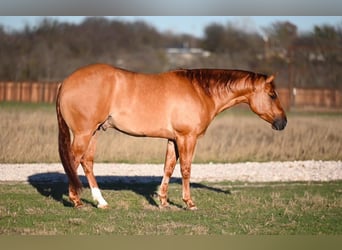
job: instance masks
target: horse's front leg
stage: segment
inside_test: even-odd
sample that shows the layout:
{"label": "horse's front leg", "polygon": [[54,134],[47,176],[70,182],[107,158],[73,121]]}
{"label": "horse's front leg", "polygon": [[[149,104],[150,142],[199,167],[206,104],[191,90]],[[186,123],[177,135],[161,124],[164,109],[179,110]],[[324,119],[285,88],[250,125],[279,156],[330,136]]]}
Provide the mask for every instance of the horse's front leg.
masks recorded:
{"label": "horse's front leg", "polygon": [[191,200],[190,187],[191,165],[196,144],[197,140],[197,136],[185,136],[177,139],[177,143],[179,152],[180,159],[180,163],[182,178],[182,198],[186,205],[189,210],[196,210],[197,208],[192,199]]}
{"label": "horse's front leg", "polygon": [[164,174],[160,187],[158,195],[159,196],[160,204],[160,208],[164,208],[169,206],[167,199],[168,193],[168,188],[170,179],[174,171],[175,166],[179,156],[177,146],[174,140],[168,140],[166,153],[164,167]]}

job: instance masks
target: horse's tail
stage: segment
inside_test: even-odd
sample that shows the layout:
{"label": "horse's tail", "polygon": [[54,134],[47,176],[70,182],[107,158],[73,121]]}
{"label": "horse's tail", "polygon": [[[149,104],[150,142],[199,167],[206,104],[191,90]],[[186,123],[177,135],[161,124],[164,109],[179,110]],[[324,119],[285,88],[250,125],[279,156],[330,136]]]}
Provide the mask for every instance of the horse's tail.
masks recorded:
{"label": "horse's tail", "polygon": [[60,106],[60,92],[61,86],[59,86],[57,94],[56,107],[57,118],[58,124],[58,143],[59,155],[66,174],[67,174],[69,181],[70,185],[74,188],[76,192],[80,192],[82,188],[82,184],[77,174],[76,169],[73,165],[74,163],[74,158],[71,151],[71,140],[69,128],[64,119],[61,113]]}

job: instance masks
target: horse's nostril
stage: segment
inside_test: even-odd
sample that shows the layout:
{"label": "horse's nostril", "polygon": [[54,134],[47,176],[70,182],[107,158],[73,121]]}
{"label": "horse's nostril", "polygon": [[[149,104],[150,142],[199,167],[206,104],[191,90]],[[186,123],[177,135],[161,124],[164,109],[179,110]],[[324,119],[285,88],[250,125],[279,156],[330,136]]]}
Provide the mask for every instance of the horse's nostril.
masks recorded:
{"label": "horse's nostril", "polygon": [[276,130],[282,130],[286,127],[287,121],[286,117],[284,118],[279,118],[275,119],[273,123],[272,124],[272,128]]}

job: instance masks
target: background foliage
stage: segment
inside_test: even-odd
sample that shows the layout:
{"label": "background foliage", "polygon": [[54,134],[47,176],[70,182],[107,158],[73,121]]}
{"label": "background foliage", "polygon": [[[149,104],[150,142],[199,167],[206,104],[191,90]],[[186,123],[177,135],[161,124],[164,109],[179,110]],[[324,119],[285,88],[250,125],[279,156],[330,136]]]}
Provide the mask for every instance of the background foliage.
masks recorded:
{"label": "background foliage", "polygon": [[[100,17],[89,17],[79,24],[63,23],[50,18],[44,19],[34,27],[27,26],[21,31],[8,31],[0,25],[0,81],[59,81],[79,67],[90,63],[101,62],[107,63],[133,70],[147,72],[158,72],[179,67],[239,68],[268,73],[277,73],[279,85],[295,85],[299,87],[310,87],[341,88],[341,83],[342,45],[342,26],[332,26],[328,25],[316,26],[312,30],[305,33],[299,33],[296,26],[290,22],[275,22],[268,27],[264,27],[264,35],[243,30],[230,23],[223,25],[214,23],[207,25],[204,29],[204,38],[199,38],[187,34],[161,33],[152,25],[141,21],[127,22],[116,20],[110,20]],[[177,60],[173,63],[167,51],[168,47],[188,50],[192,48],[200,48],[210,53],[210,56],[194,56],[189,60]]]}

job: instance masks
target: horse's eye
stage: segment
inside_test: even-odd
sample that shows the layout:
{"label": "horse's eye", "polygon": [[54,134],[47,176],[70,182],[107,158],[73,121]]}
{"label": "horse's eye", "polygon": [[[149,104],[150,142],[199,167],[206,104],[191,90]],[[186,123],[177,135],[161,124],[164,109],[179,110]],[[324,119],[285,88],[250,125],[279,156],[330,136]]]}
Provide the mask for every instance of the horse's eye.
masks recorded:
{"label": "horse's eye", "polygon": [[278,97],[277,96],[276,92],[272,92],[268,95],[270,96],[272,100],[274,100]]}

